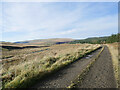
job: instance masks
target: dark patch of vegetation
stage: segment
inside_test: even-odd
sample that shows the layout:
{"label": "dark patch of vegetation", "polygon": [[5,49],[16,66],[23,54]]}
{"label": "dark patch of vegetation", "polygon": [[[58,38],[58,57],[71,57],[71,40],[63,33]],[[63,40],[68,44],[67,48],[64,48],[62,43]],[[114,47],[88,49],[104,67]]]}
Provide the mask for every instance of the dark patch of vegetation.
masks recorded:
{"label": "dark patch of vegetation", "polygon": [[26,43],[30,43],[28,42],[14,42],[17,43],[24,43],[22,44]]}
{"label": "dark patch of vegetation", "polygon": [[56,42],[56,44],[61,44],[68,43],[70,42]]}
{"label": "dark patch of vegetation", "polygon": [[13,50],[14,49],[18,49],[31,48],[39,48],[46,47],[50,47],[48,46],[26,46],[22,47],[12,46],[0,46],[4,49]]}
{"label": "dark patch of vegetation", "polygon": [[112,34],[111,36],[101,37],[97,37],[89,38],[81,40],[76,40],[69,43],[71,44],[82,43],[86,43],[97,44],[101,44],[110,43],[119,42],[120,34],[120,33],[118,34]]}

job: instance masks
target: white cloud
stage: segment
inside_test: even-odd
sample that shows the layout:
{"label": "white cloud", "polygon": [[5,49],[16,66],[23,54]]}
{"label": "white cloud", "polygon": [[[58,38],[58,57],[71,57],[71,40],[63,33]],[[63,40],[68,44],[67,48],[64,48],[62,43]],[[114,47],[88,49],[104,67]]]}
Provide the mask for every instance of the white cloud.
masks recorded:
{"label": "white cloud", "polygon": [[107,30],[112,28],[113,29],[118,27],[118,16],[116,15],[110,15],[112,16],[108,16],[102,17],[88,21],[83,22],[80,24],[81,30],[90,31],[90,30],[94,31],[98,31]]}
{"label": "white cloud", "polygon": [[[11,40],[12,41],[29,39],[44,38],[53,38],[53,37],[72,35],[70,36],[68,37],[76,37],[72,34],[77,35],[77,33],[88,32],[98,32],[106,30],[116,29],[117,25],[117,14],[110,14],[104,15],[109,8],[108,7],[105,11],[104,8],[107,6],[103,6],[105,7],[97,10],[102,12],[101,16],[97,16],[96,13],[93,15],[96,15],[96,17],[91,17],[91,13],[92,11],[92,15],[96,10],[96,5],[92,7],[89,6],[89,3],[79,4],[72,8],[71,7],[66,7],[66,5],[67,4],[63,5],[65,3],[5,3],[3,4],[4,16],[4,30],[3,32],[4,34],[15,33],[13,34],[21,32],[23,33],[20,35],[12,35],[12,37],[6,36],[8,37],[3,37],[7,40]],[[62,7],[64,7],[65,5],[65,8]]]}
{"label": "white cloud", "polygon": [[28,31],[32,31],[44,29],[45,30],[54,31],[59,29],[59,30],[72,23],[77,20],[77,19],[81,17],[79,12],[82,10],[80,8],[76,10],[75,9],[72,13],[71,11],[63,13],[58,11],[57,10],[57,9],[49,7],[44,6],[41,4],[40,4],[36,6],[33,3],[31,6],[28,4],[17,4],[15,3],[11,5],[4,9],[6,10],[4,10],[6,17],[5,15],[4,22],[4,27],[7,28],[3,31],[6,32],[12,32],[24,30]]}

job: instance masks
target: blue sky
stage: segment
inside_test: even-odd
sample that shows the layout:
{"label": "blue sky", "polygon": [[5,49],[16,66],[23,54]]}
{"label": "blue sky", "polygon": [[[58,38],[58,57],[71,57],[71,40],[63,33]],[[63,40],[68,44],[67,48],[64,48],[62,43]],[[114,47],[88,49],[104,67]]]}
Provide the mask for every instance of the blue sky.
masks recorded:
{"label": "blue sky", "polygon": [[81,39],[89,37],[104,36],[110,35],[116,33],[118,33],[118,3],[116,2],[68,2],[43,2],[15,2],[3,2],[2,5],[2,14],[0,17],[2,20],[2,30],[2,41],[16,41],[29,40],[38,39],[57,38],[66,38]]}

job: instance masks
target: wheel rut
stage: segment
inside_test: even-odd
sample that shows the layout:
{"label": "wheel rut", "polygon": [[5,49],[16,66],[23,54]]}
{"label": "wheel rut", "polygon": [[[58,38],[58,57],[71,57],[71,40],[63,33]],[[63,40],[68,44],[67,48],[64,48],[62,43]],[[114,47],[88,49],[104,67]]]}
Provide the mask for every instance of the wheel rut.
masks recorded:
{"label": "wheel rut", "polygon": [[100,49],[96,50],[97,51],[90,53],[92,54],[85,56],[87,57],[82,58],[79,60],[78,60],[62,69],[55,73],[49,76],[44,79],[39,81],[38,83],[31,87],[32,88],[38,88],[36,89],[45,88],[65,88],[71,84],[71,80],[72,81],[81,73],[84,68],[86,68],[86,67],[93,59],[94,58],[97,56],[101,49]]}
{"label": "wheel rut", "polygon": [[116,88],[117,86],[116,81],[114,75],[112,60],[112,59],[107,46],[106,45],[103,51],[100,55],[99,58],[98,58],[90,69],[90,70],[84,78],[83,82],[80,84],[78,83],[76,87],[79,88]]}

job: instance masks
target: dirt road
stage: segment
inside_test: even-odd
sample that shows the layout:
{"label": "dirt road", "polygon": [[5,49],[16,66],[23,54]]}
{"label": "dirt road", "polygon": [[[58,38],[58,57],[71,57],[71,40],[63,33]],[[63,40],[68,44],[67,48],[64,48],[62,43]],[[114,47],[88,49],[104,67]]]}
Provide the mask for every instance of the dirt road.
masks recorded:
{"label": "dirt road", "polygon": [[93,66],[87,74],[84,79],[82,83],[77,85],[78,88],[116,88],[116,83],[113,71],[112,59],[108,49],[106,45],[105,48],[98,59],[96,61]]}
{"label": "dirt road", "polygon": [[101,49],[98,50],[94,52],[90,54],[92,55],[88,55],[88,56],[81,59],[75,62],[70,65],[67,66],[63,69],[59,71],[54,74],[53,74],[45,79],[40,81],[38,81],[40,82],[32,87],[33,88],[38,88],[36,89],[43,88],[64,88],[70,85],[71,84],[71,80],[72,82],[81,72],[85,67],[86,69],[86,67],[93,59],[94,58],[95,58]]}

